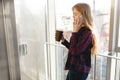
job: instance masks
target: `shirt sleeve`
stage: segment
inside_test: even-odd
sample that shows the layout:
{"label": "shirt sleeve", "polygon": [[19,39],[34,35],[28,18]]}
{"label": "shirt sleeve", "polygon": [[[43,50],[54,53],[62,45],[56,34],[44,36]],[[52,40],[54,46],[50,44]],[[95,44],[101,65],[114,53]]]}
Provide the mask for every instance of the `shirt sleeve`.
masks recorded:
{"label": "shirt sleeve", "polygon": [[70,41],[69,52],[73,55],[78,55],[83,53],[87,48],[92,41],[92,32],[90,30],[86,30],[81,33],[83,34],[79,36],[79,39],[77,35],[79,34],[76,33],[72,33],[72,35]]}
{"label": "shirt sleeve", "polygon": [[62,42],[63,45],[68,49],[69,49],[70,43],[66,40],[63,41],[65,42]]}

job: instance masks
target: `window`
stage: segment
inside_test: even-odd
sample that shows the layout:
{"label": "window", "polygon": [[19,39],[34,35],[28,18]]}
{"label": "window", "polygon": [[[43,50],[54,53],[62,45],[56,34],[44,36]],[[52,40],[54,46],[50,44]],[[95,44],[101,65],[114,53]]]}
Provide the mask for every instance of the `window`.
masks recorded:
{"label": "window", "polygon": [[[72,26],[73,28],[72,22],[73,24],[72,13],[72,7],[74,4],[82,2],[87,3],[91,6],[93,13],[95,22],[96,32],[98,33],[97,37],[98,37],[99,52],[97,53],[102,54],[108,54],[109,42],[109,34],[110,22],[110,18],[111,4],[111,0],[98,0],[100,1],[96,0],[55,0],[55,5],[56,21],[56,29],[61,29],[66,32],[72,31]],[[92,79],[99,80],[106,80],[107,63],[107,59],[108,58],[99,56],[97,57],[96,58],[96,67],[97,67],[95,71],[94,70],[95,66],[93,65],[95,64],[93,59],[92,66],[93,64],[91,71],[90,76],[89,74],[89,79],[87,80],[94,80]],[[64,69],[63,66],[60,66],[59,65],[61,64],[58,64],[58,67],[57,69],[61,69],[61,67],[63,68],[64,71]],[[58,53],[59,54],[61,54],[60,50]],[[96,74],[95,78],[94,75],[94,74]],[[59,75],[58,77],[60,77]]]}

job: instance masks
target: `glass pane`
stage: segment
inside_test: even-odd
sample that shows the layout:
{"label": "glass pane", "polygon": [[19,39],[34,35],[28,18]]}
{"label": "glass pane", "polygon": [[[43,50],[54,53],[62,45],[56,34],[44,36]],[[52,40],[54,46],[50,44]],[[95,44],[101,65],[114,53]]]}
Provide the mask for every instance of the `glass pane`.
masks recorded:
{"label": "glass pane", "polygon": [[115,75],[116,73],[115,77],[115,80],[119,80],[120,78],[120,65],[119,67],[120,61],[120,53],[117,53],[117,57],[119,57],[119,60],[116,60],[116,70]]}
{"label": "glass pane", "polygon": [[[65,33],[66,35],[71,36],[67,34],[70,30],[71,33],[73,27],[72,22],[73,24],[72,11],[72,6],[77,3],[80,2],[88,3],[90,5],[93,12],[95,22],[95,26],[97,34],[99,48],[97,49],[99,50],[98,53],[101,54],[108,54],[108,49],[109,37],[110,17],[111,4],[111,0],[55,0],[55,7],[56,13],[55,11],[56,15],[55,14],[56,18],[56,29],[62,29]],[[106,80],[106,69],[107,63],[106,65],[107,58],[97,57],[97,67],[98,65],[97,72],[95,73],[96,75],[96,79],[94,80]],[[89,77],[88,80],[93,80],[94,76],[94,71],[92,68],[90,75],[89,73]],[[94,65],[94,62],[91,64]],[[68,36],[68,40],[70,39]],[[94,66],[91,67],[94,68]],[[100,74],[97,73],[101,72],[100,73]],[[63,66],[58,66],[61,67]],[[63,74],[65,74],[64,72]]]}
{"label": "glass pane", "polygon": [[[95,80],[106,80],[106,76],[107,66],[106,68],[107,64],[106,66],[107,62],[107,57],[99,56],[97,56],[96,59],[96,64],[93,65],[96,65],[95,74]],[[92,80],[92,78],[90,79]]]}
{"label": "glass pane", "polygon": [[45,0],[15,0],[15,10],[16,24],[18,36],[19,53],[20,66],[21,78],[21,80],[46,80],[45,77],[45,67],[44,50],[44,45],[46,36],[45,27]]}

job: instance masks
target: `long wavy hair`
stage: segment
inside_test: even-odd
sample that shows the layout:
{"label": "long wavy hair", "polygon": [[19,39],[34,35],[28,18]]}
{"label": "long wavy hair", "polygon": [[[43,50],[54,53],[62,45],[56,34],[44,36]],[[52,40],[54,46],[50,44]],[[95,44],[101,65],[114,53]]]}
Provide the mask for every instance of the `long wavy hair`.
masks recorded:
{"label": "long wavy hair", "polygon": [[93,33],[93,46],[91,50],[91,51],[94,56],[97,52],[97,42],[96,35],[94,30],[94,26],[95,27],[92,13],[91,9],[89,5],[85,3],[79,3],[75,5],[71,8],[74,9],[74,7],[77,11],[81,12],[81,13],[83,17],[83,25],[89,28]]}

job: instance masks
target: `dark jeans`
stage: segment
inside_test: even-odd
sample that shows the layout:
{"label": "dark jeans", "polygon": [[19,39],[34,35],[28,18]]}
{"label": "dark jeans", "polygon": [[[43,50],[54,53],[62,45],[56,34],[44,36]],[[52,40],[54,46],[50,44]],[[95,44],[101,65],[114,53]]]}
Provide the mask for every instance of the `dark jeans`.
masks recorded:
{"label": "dark jeans", "polygon": [[78,72],[72,70],[68,70],[70,71],[68,72],[66,80],[86,80],[88,76],[88,73]]}

